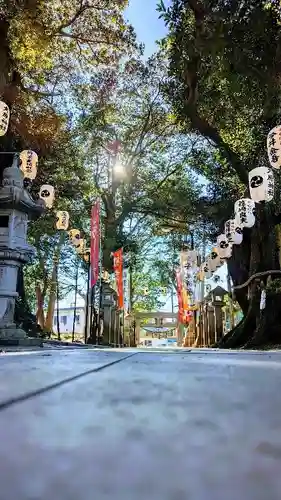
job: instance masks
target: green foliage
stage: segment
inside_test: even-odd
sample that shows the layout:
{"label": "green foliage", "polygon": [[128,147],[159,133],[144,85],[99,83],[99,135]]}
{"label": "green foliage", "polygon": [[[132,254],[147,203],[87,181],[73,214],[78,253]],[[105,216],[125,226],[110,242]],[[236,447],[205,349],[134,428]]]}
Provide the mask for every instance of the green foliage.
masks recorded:
{"label": "green foliage", "polygon": [[242,6],[236,2],[217,2],[210,0],[203,2],[180,1],[173,0],[168,9],[159,6],[159,10],[165,18],[169,29],[168,37],[160,43],[169,61],[169,78],[165,87],[165,93],[173,107],[179,125],[185,133],[195,133],[198,139],[190,158],[191,166],[208,180],[209,193],[201,208],[202,215],[208,217],[209,208],[211,204],[211,218],[218,222],[231,216],[233,201],[244,194],[249,170],[266,162],[265,138],[269,130],[278,123],[280,111],[280,68],[275,64],[281,49],[281,32],[277,10],[269,7],[279,7],[279,2],[269,2],[253,0]]}
{"label": "green foliage", "polygon": [[80,73],[82,65],[83,70],[90,70],[98,64],[112,65],[117,62],[124,51],[129,50],[136,46],[133,30],[124,20],[123,11],[127,4],[126,0],[117,1],[113,0],[97,2],[92,0],[62,0],[58,2],[54,0],[35,0],[31,2],[21,2],[0,0],[0,13],[5,16],[8,24],[8,38],[10,52],[16,68],[24,78],[40,85],[46,84],[56,75],[60,74],[60,78],[65,80],[65,76],[76,75]]}
{"label": "green foliage", "polygon": [[[127,5],[127,1],[63,0],[59,2],[52,0],[12,1],[0,0],[0,94],[2,99],[10,105],[12,112],[10,127],[7,135],[0,140],[0,151],[18,151],[28,148],[35,150],[39,156],[38,176],[31,190],[36,197],[41,184],[50,183],[55,187],[56,200],[53,209],[29,226],[29,239],[37,251],[36,261],[25,272],[26,291],[31,307],[35,307],[34,291],[38,281],[43,286],[45,305],[50,288],[54,257],[59,253],[61,274],[75,268],[76,257],[67,243],[62,244],[55,228],[55,210],[69,210],[72,227],[77,227],[89,235],[89,222],[91,205],[97,194],[96,189],[92,182],[91,172],[84,160],[84,144],[74,140],[75,116],[79,114],[78,101],[74,104],[72,94],[77,93],[96,72],[99,65],[110,67],[118,65],[120,58],[135,51],[137,47],[133,30],[124,20],[123,11]],[[11,162],[11,156],[0,155],[0,171]],[[71,287],[70,278],[64,283],[60,283],[60,290],[62,294]]]}
{"label": "green foliage", "polygon": [[156,311],[160,309],[165,304],[165,300],[161,300],[161,296],[163,296],[163,285],[160,278],[158,277],[156,272],[151,270],[147,271],[143,269],[133,273],[133,310],[141,312],[142,311]]}
{"label": "green foliage", "polygon": [[274,279],[270,281],[269,281],[267,285],[266,286],[266,292],[269,294],[273,295],[277,294],[281,294],[281,279]]}
{"label": "green foliage", "polygon": [[[130,59],[114,73],[107,70],[99,71],[89,85],[77,91],[77,100],[83,111],[79,124],[80,141],[86,145],[85,160],[93,174],[96,188],[103,202],[103,228],[104,267],[110,271],[112,264],[109,253],[121,246],[128,248],[136,245],[141,231],[147,238],[151,233],[151,228],[164,222],[186,225],[189,220],[195,217],[195,207],[201,188],[188,168],[189,156],[193,142],[180,134],[169,111],[160,91],[166,79],[166,67],[163,57],[159,54],[150,58],[147,62],[134,58]],[[107,146],[115,140],[120,141],[121,149],[116,157],[109,155]],[[115,169],[119,164],[124,168],[121,176]]]}

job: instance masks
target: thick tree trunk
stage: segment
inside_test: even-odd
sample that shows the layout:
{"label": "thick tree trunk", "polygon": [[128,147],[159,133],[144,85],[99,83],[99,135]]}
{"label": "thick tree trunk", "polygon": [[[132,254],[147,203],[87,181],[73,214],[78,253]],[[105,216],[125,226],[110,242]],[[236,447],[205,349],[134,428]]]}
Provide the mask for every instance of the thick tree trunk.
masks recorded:
{"label": "thick tree trunk", "polygon": [[38,283],[36,287],[37,310],[36,313],[36,320],[39,325],[43,330],[45,323],[44,304],[44,297],[41,288],[40,284]]}
{"label": "thick tree trunk", "polygon": [[[256,273],[264,273],[264,277],[252,280],[249,285],[237,290],[236,297],[240,304],[244,313],[244,318],[237,326],[222,339],[219,345],[224,348],[251,347],[256,347],[274,343],[281,343],[281,319],[280,296],[280,292],[274,293],[266,287],[266,302],[265,309],[260,310],[261,289],[265,287],[268,281],[268,277],[277,278],[280,270],[278,240],[275,232],[273,208],[269,205],[259,204],[256,210],[256,223],[253,229],[248,233],[250,236],[250,245],[248,240],[246,231],[244,242],[240,249],[241,255],[246,263],[247,255],[249,258],[249,272],[247,273],[243,263],[240,275],[234,275],[236,268],[230,260],[229,267],[234,283],[234,287],[241,284]],[[240,302],[243,295],[249,295],[248,306],[246,312]],[[239,250],[235,249],[234,254],[234,262]],[[246,305],[246,299],[243,297],[244,305]],[[269,276],[267,271],[273,271]]]}
{"label": "thick tree trunk", "polygon": [[45,323],[45,329],[46,331],[51,333],[53,329],[53,322],[55,307],[56,299],[57,277],[57,265],[55,261],[53,263],[52,275],[51,278],[50,291],[48,305]]}

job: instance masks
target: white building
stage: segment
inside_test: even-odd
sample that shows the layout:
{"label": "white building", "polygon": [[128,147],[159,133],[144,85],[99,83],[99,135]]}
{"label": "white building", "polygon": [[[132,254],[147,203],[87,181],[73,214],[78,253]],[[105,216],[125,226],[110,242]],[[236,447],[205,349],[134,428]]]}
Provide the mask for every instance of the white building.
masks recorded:
{"label": "white building", "polygon": [[[59,307],[59,319],[60,333],[72,333],[73,329],[74,310],[74,306],[70,305],[72,306],[66,307]],[[85,306],[76,306],[75,334],[83,334],[85,325]],[[53,329],[54,333],[57,333],[57,310],[55,309],[53,321]]]}

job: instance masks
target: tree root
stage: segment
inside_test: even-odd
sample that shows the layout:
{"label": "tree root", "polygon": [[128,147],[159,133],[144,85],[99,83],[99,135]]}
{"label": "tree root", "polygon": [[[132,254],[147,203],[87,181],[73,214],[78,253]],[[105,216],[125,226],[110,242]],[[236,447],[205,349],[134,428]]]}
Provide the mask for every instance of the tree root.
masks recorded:
{"label": "tree root", "polygon": [[281,342],[281,310],[280,306],[281,302],[281,294],[276,293],[272,295],[268,294],[267,297],[266,308],[261,312],[257,303],[253,303],[244,319],[232,330],[218,343],[217,347],[222,348],[242,348],[249,349],[272,345],[279,345]]}

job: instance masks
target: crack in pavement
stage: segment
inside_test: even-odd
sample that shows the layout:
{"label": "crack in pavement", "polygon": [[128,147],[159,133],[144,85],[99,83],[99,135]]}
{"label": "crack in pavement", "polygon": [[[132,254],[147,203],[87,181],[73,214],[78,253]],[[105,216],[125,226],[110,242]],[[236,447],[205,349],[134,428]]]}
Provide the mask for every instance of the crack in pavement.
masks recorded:
{"label": "crack in pavement", "polygon": [[121,358],[102,365],[98,367],[94,368],[78,374],[74,376],[63,379],[58,382],[49,385],[44,387],[24,394],[13,398],[8,399],[0,404],[0,411],[8,408],[15,404],[23,402],[45,393],[86,376],[95,373],[99,372],[105,369],[128,359],[139,354],[134,352],[126,356]]}

